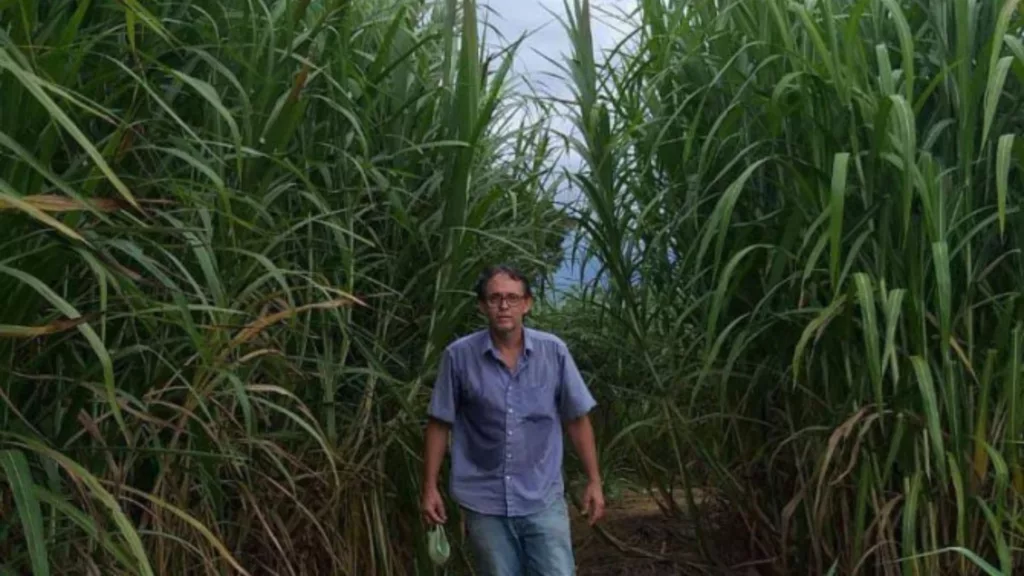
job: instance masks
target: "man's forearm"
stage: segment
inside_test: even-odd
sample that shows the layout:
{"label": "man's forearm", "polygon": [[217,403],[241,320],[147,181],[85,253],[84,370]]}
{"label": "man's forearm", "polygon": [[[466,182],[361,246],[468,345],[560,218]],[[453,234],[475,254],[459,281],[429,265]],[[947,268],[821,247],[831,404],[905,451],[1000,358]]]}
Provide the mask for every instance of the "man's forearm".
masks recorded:
{"label": "man's forearm", "polygon": [[589,417],[585,414],[584,416],[567,424],[567,431],[588,477],[591,482],[601,482],[600,473],[593,429]]}
{"label": "man's forearm", "polygon": [[427,425],[424,441],[424,455],[423,488],[436,488],[438,484],[438,477],[442,461],[447,448],[448,437],[450,428],[448,424],[431,418]]}

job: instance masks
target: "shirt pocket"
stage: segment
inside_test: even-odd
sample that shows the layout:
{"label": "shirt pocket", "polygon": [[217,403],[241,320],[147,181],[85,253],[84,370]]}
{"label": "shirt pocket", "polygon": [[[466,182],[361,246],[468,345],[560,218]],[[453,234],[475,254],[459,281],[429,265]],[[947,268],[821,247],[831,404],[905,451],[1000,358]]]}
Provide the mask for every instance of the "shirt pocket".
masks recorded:
{"label": "shirt pocket", "polygon": [[531,419],[550,419],[557,409],[557,398],[559,387],[558,375],[550,366],[542,365],[540,366],[530,366],[521,379],[524,385],[522,392],[525,415]]}
{"label": "shirt pocket", "polygon": [[524,374],[520,378],[526,388],[532,391],[537,392],[553,390],[557,387],[558,381],[558,376],[556,371],[551,368],[548,364],[540,362],[534,362],[527,366]]}

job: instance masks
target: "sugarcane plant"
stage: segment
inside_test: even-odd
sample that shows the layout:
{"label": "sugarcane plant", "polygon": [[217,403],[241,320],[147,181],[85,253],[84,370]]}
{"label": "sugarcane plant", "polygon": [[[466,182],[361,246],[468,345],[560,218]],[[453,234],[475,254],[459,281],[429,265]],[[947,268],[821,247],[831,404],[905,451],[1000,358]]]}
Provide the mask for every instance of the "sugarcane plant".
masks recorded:
{"label": "sugarcane plant", "polygon": [[618,361],[596,366],[594,376],[630,400],[608,441],[633,453],[633,464],[673,513],[687,507],[707,563],[729,564],[728,549],[712,535],[726,520],[705,515],[706,501],[720,500],[743,529],[729,538],[745,542],[744,559],[779,574],[1009,574],[1020,567],[1023,473],[1020,449],[1024,419],[1021,374],[1024,327],[1021,205],[1013,191],[1020,186],[1024,31],[1019,1],[781,0],[643,0],[623,19],[627,37],[604,54],[595,53],[588,0],[566,2],[565,27],[574,47],[561,69],[574,88],[572,142],[584,164],[572,177],[584,199],[576,218],[597,276],[574,304],[600,326],[588,346],[621,350]]}
{"label": "sugarcane plant", "polygon": [[474,323],[468,281],[486,263],[515,256],[535,275],[557,264],[561,216],[551,197],[552,149],[545,115],[520,113],[528,102],[509,90],[514,49],[484,50],[473,1],[256,0],[140,2],[136,0],[0,1],[0,574],[405,574],[432,567],[416,507],[415,443],[439,346]]}

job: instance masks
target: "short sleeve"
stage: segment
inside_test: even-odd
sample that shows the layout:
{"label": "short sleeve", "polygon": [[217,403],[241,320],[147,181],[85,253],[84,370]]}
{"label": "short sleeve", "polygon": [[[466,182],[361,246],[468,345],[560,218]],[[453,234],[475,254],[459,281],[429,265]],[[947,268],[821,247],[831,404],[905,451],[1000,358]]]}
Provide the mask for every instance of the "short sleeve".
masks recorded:
{"label": "short sleeve", "polygon": [[446,349],[442,355],[437,376],[434,385],[428,411],[428,415],[433,418],[450,424],[454,423],[458,399],[458,382],[455,372],[453,359],[450,349]]}
{"label": "short sleeve", "polygon": [[569,350],[563,345],[559,350],[561,369],[561,376],[559,398],[559,406],[561,417],[565,420],[574,420],[587,414],[596,406],[596,402],[584,381]]}

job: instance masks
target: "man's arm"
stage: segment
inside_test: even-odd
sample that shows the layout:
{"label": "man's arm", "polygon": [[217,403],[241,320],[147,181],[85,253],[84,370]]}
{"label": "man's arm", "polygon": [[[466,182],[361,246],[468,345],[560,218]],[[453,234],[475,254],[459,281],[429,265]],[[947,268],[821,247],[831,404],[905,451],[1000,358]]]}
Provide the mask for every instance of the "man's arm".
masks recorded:
{"label": "man's arm", "polygon": [[446,510],[438,488],[438,479],[440,469],[447,447],[450,425],[437,419],[430,418],[425,431],[424,446],[423,493],[421,500],[421,507],[427,521],[432,524],[442,524],[447,521]]}
{"label": "man's arm", "polygon": [[595,438],[589,415],[585,415],[581,417],[567,422],[566,429],[577,454],[580,459],[586,474],[590,483],[601,484]]}
{"label": "man's arm", "polygon": [[446,510],[438,488],[439,471],[446,452],[450,430],[456,416],[458,401],[458,383],[455,373],[454,363],[450,351],[446,349],[442,356],[428,411],[429,418],[424,435],[424,463],[422,484],[421,508],[427,522],[431,524],[441,524],[447,522]]}
{"label": "man's arm", "polygon": [[588,478],[588,482],[583,495],[583,513],[588,517],[589,523],[592,527],[604,517],[605,504],[594,435],[589,416],[585,414],[578,418],[568,421],[566,425],[567,432],[582,463]]}
{"label": "man's arm", "polygon": [[447,423],[431,418],[428,422],[425,433],[424,446],[424,459],[423,482],[425,486],[437,487],[440,468],[447,448],[450,427]]}
{"label": "man's arm", "polygon": [[562,380],[559,401],[560,410],[563,420],[566,424],[566,430],[583,465],[588,478],[588,483],[583,496],[583,511],[589,517],[589,522],[592,526],[603,517],[605,507],[594,433],[588,413],[595,407],[596,402],[586,385],[568,349],[563,349],[561,361]]}

